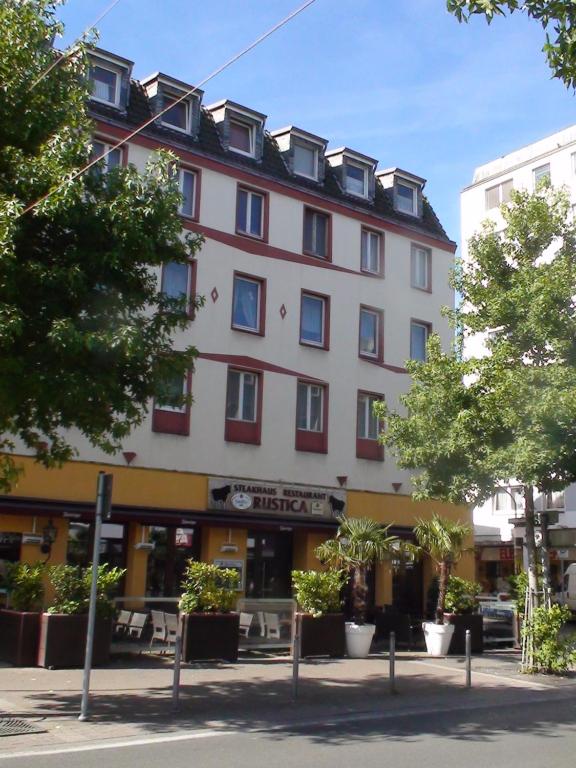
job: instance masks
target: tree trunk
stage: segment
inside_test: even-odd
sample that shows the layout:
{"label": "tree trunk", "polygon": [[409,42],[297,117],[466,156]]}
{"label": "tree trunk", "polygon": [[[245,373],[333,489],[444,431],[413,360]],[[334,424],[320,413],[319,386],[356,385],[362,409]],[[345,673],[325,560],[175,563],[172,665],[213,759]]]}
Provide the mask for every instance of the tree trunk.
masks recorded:
{"label": "tree trunk", "polygon": [[446,594],[448,575],[449,571],[448,564],[444,561],[439,564],[439,588],[436,612],[436,624],[444,624],[444,614]]}
{"label": "tree trunk", "polygon": [[551,599],[551,590],[550,563],[548,549],[549,544],[548,529],[548,518],[547,514],[541,514],[541,531],[542,535],[541,548],[542,582],[542,586],[544,594],[544,600],[545,604],[550,605]]}
{"label": "tree trunk", "polygon": [[353,578],[353,589],[352,589],[354,621],[359,624],[364,624],[366,617],[366,599],[367,595],[366,570],[364,567],[358,567],[354,569]]}
{"label": "tree trunk", "polygon": [[533,600],[534,607],[538,606],[538,586],[537,563],[537,555],[535,537],[535,523],[534,500],[533,486],[524,486],[523,490],[525,501],[525,543],[527,555],[528,567],[528,584]]}

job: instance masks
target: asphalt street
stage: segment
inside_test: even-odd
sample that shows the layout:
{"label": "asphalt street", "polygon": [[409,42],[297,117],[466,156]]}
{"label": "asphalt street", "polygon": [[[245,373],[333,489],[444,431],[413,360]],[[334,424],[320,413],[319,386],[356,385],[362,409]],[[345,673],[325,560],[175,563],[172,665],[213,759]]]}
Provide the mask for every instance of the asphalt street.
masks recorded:
{"label": "asphalt street", "polygon": [[574,696],[554,696],[536,702],[513,705],[466,706],[441,712],[425,712],[397,715],[340,718],[332,723],[289,726],[263,731],[244,731],[233,729],[184,731],[179,734],[142,736],[139,740],[112,744],[105,741],[87,745],[63,746],[56,751],[43,750],[0,757],[0,767],[13,768],[109,768],[187,768],[194,764],[206,768],[272,768],[341,768],[355,766],[366,768],[398,768],[462,766],[469,768],[573,768],[576,761],[576,709]]}

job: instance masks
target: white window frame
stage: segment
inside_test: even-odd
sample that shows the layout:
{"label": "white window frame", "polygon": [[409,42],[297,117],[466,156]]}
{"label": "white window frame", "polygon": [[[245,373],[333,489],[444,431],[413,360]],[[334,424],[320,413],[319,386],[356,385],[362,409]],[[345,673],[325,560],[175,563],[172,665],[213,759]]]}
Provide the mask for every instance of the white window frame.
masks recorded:
{"label": "white window frame", "polygon": [[[425,362],[427,359],[427,345],[431,330],[430,324],[423,321],[415,320],[411,320],[410,325],[410,359],[416,361],[421,361]],[[414,357],[412,330],[415,327],[422,328],[425,330],[424,349],[424,353],[422,358],[418,357]]]}
{"label": "white window frame", "polygon": [[377,441],[380,430],[380,420],[376,418],[376,436],[374,437],[370,436],[369,432],[370,422],[370,416],[372,412],[373,404],[382,400],[382,397],[366,392],[358,392],[358,403],[364,401],[363,406],[364,414],[365,434],[360,434],[360,422],[358,419],[357,430],[357,439]]}
{"label": "white window frame", "polygon": [[[232,307],[232,328],[259,334],[260,333],[261,323],[262,286],[262,282],[258,280],[240,275],[234,275],[233,284]],[[234,298],[236,294],[236,285],[237,281],[255,284],[258,288],[257,299],[256,326],[254,328],[250,326],[245,326],[235,322],[234,315]]]}
{"label": "white window frame", "polygon": [[[368,171],[367,167],[360,163],[347,160],[344,164],[344,186],[347,193],[357,197],[366,198],[368,197]],[[347,170],[348,167],[352,167],[359,169],[363,172],[363,191],[360,193],[349,188]]]}
{"label": "white window frame", "polygon": [[[395,190],[395,207],[397,211],[416,217],[419,215],[418,208],[418,189],[415,185],[403,180],[397,180]],[[412,191],[412,210],[405,210],[399,206],[398,201],[406,198],[400,198],[399,191],[400,186]]]}
{"label": "white window frame", "polygon": [[[187,409],[188,405],[185,403],[180,406],[173,406],[166,404],[159,404],[158,399],[156,399],[155,404],[155,410],[165,411],[169,412],[178,413],[185,413]],[[188,373],[185,373],[182,379],[182,395],[185,396],[188,394]]]}
{"label": "white window frame", "polygon": [[[381,324],[381,315],[378,311],[365,307],[360,307],[359,322],[360,323],[359,330],[359,352],[360,356],[378,359],[380,347],[380,334],[382,333]],[[375,326],[374,342],[375,352],[369,352],[362,349],[362,315],[365,314],[374,316],[376,321]]]}
{"label": "white window frame", "polygon": [[[510,193],[513,189],[513,179],[511,178],[505,180],[485,189],[485,210],[494,210],[504,203],[508,202],[510,198]],[[488,204],[488,194],[497,189],[498,195],[498,201],[494,206]],[[510,185],[508,193],[505,197],[505,187],[508,189],[507,185]]]}
{"label": "white window frame", "polygon": [[[116,68],[105,64],[98,60],[91,62],[90,66],[91,70],[98,68],[108,71],[114,74],[116,78],[114,98],[113,102],[109,100],[100,98],[91,93],[90,98],[98,102],[112,106],[118,107],[120,104],[121,76],[120,71]],[[89,79],[94,81],[94,77]]]}
{"label": "white window frame", "polygon": [[[382,251],[383,237],[381,233],[366,228],[362,228],[361,233],[361,271],[372,274],[378,275],[382,275]],[[373,249],[371,244],[373,240],[377,243],[377,268],[373,269],[369,267],[373,254]],[[364,264],[364,258],[366,252],[367,264]],[[364,242],[367,242],[367,250],[364,249]]]}
{"label": "white window frame", "polygon": [[[238,202],[237,205],[237,209],[236,230],[242,234],[251,237],[262,239],[264,236],[264,228],[265,206],[266,202],[265,195],[254,190],[249,189],[245,187],[239,186],[237,194],[245,193],[247,196],[246,215],[246,219],[241,227],[241,222],[238,221]],[[252,205],[253,197],[259,197],[261,201],[260,231],[256,234],[252,232],[248,231],[247,225],[251,221]]]}
{"label": "white window frame", "polygon": [[[327,302],[326,298],[309,292],[304,291],[301,295],[300,331],[300,343],[304,345],[320,348],[325,348],[326,344],[326,324]],[[304,301],[305,298],[309,298],[316,301],[320,302],[322,307],[321,316],[321,341],[319,342],[303,339],[302,334],[302,317]]]}
{"label": "white window frame", "polygon": [[178,169],[178,184],[180,193],[184,195],[184,174],[188,174],[192,176],[194,180],[194,189],[191,209],[191,213],[184,212],[183,207],[184,201],[182,200],[178,208],[178,213],[185,218],[195,218],[197,193],[198,174],[196,171],[186,168],[180,166]]}
{"label": "white window frame", "polygon": [[[244,371],[232,368],[228,372],[228,376],[227,387],[231,386],[229,380],[231,374],[239,374],[238,401],[237,416],[229,416],[227,407],[229,403],[226,403],[226,419],[230,421],[249,423],[257,423],[258,419],[258,397],[259,377],[257,373],[250,371]],[[243,411],[244,400],[245,378],[249,376],[254,378],[254,396],[253,409],[254,419],[245,418]]]}
{"label": "white window frame", "polygon": [[240,125],[248,129],[249,135],[250,150],[246,151],[240,148],[233,146],[229,139],[229,150],[248,157],[255,157],[255,130],[256,126],[245,120],[231,116],[229,119],[229,123],[230,137],[231,135],[231,128],[232,124]]}
{"label": "white window frame", "polygon": [[[304,210],[304,233],[306,224],[305,221],[307,215],[312,216],[311,241],[311,245],[314,246],[305,252],[319,259],[329,260],[329,232],[330,220],[328,214],[306,207]],[[318,253],[317,244],[318,246],[318,233],[317,222],[320,216],[325,220],[324,254]]]}
{"label": "white window frame", "polygon": [[[185,295],[187,308],[189,305],[191,297],[192,271],[192,266],[190,262],[186,264],[178,264],[186,268],[186,288]],[[162,282],[161,283],[162,292],[165,296],[169,296],[168,295],[164,288],[165,276],[165,272],[168,265],[175,262],[169,262],[164,264],[163,263],[161,277]],[[178,298],[176,297],[169,297],[172,298]]]}
{"label": "white window frame", "polygon": [[[185,129],[166,121],[165,119],[167,112],[161,115],[160,121],[162,125],[171,129],[187,134],[189,134],[191,129],[192,105],[189,99],[184,99],[178,103],[183,105],[185,109],[186,121]],[[164,92],[164,97],[170,100],[177,101],[182,96],[171,92]],[[164,103],[163,109],[166,109],[166,104]]]}
{"label": "white window frame", "polygon": [[293,151],[295,156],[297,148],[303,149],[313,153],[314,159],[314,174],[312,175],[300,172],[295,170],[295,161],[293,164],[294,174],[299,176],[317,181],[318,179],[318,149],[308,145],[303,142],[295,140],[293,143]]}
{"label": "white window frame", "polygon": [[104,149],[102,156],[98,157],[98,162],[104,162],[104,173],[107,173],[110,169],[109,160],[112,153],[106,154],[109,150],[112,150],[119,153],[119,162],[117,167],[122,167],[123,163],[123,151],[122,147],[114,148],[115,144],[110,143],[109,141],[103,140],[98,137],[94,137],[92,140],[92,148],[94,151],[94,145],[97,144],[101,145]]}
{"label": "white window frame", "polygon": [[551,170],[550,163],[545,163],[532,169],[533,186],[536,190],[541,180],[544,175],[547,175],[549,181],[551,182]]}
{"label": "white window frame", "polygon": [[[324,430],[324,422],[325,386],[315,384],[303,381],[298,381],[297,393],[302,385],[306,387],[306,427],[301,427],[297,425],[297,429],[301,431],[310,432],[317,434],[322,434]],[[319,430],[311,429],[312,391],[316,388],[320,393],[320,423]]]}
{"label": "white window frame", "polygon": [[[415,289],[430,292],[432,284],[431,276],[432,266],[432,256],[431,249],[412,242],[411,249],[411,263],[410,267],[411,273],[411,287]],[[419,254],[425,254],[425,262],[426,266],[425,273],[425,285],[418,284],[416,278],[417,272],[416,265],[416,261]]]}

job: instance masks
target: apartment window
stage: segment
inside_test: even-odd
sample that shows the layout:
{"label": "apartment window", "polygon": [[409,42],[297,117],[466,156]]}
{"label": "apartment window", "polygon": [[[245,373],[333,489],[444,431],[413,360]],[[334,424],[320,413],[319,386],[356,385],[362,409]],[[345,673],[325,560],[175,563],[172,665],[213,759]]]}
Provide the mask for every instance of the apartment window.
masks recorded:
{"label": "apartment window", "polygon": [[329,250],[329,216],[323,213],[308,208],[304,208],[304,252],[315,257],[328,259],[330,257]]}
{"label": "apartment window", "polygon": [[190,371],[183,376],[175,372],[167,375],[159,388],[159,393],[155,399],[152,417],[152,431],[157,432],[176,434],[185,436],[189,435],[190,421],[190,407],[188,403],[177,402],[189,394],[191,386],[191,376]]}
{"label": "apartment window", "polygon": [[364,229],[361,231],[361,270],[372,274],[383,275],[382,243],[382,234]]}
{"label": "apartment window", "polygon": [[412,215],[417,215],[418,213],[417,191],[415,187],[401,182],[396,182],[396,207],[398,211]]}
{"label": "apartment window", "polygon": [[242,234],[260,238],[264,238],[265,196],[259,193],[239,187],[237,197],[236,220],[236,231]]}
{"label": "apartment window", "polygon": [[229,368],[227,379],[226,408],[225,441],[236,442],[259,445],[261,441],[262,399],[261,395],[262,385],[262,378],[259,372],[241,370]]}
{"label": "apartment window", "polygon": [[327,386],[298,380],[297,389],[296,422],[296,449],[306,451],[325,453],[327,449]]}
{"label": "apartment window", "polygon": [[186,385],[187,377],[176,373],[172,373],[166,377],[160,386],[159,393],[156,398],[155,408],[161,410],[183,413],[186,409],[186,404],[179,403],[178,400],[185,396],[187,389]]}
{"label": "apartment window", "polygon": [[545,164],[533,169],[533,176],[534,188],[536,188],[545,181],[551,182],[550,164]]}
{"label": "apartment window", "polygon": [[427,291],[431,291],[431,250],[420,246],[412,245],[411,252],[411,284],[413,288]]}
{"label": "apartment window", "polygon": [[99,65],[95,65],[90,68],[89,78],[92,85],[92,97],[100,101],[115,105],[119,105],[120,87],[120,78],[118,72]]}
{"label": "apartment window", "polygon": [[293,146],[293,170],[295,174],[316,180],[318,177],[318,154],[317,150],[299,143],[295,142]]}
{"label": "apartment window", "polygon": [[190,268],[189,264],[170,262],[163,266],[162,281],[162,292],[168,297],[174,299],[180,299],[183,297],[188,297],[190,288]]}
{"label": "apartment window", "polygon": [[[122,166],[122,148],[111,149],[113,145],[97,140],[92,140],[91,161],[101,157],[103,157],[102,161],[103,169],[105,173],[112,169]],[[99,170],[100,166],[96,166],[91,170]]]}
{"label": "apartment window", "polygon": [[509,494],[506,490],[498,490],[494,497],[494,510],[498,512],[505,511],[509,511],[511,504],[511,498]]}
{"label": "apartment window", "polygon": [[571,157],[572,173],[575,174],[576,174],[576,153],[572,153]]}
{"label": "apartment window", "polygon": [[301,304],[300,337],[300,343],[306,345],[314,346],[327,349],[329,345],[329,333],[328,329],[329,323],[329,298],[327,297],[309,293],[302,293]]}
{"label": "apartment window", "polygon": [[344,172],[345,188],[347,192],[358,196],[367,197],[367,175],[366,168],[358,164],[347,161],[344,166]]}
{"label": "apartment window", "polygon": [[382,311],[370,308],[361,307],[360,312],[359,352],[359,356],[371,359],[381,361],[383,357]]}
{"label": "apartment window", "polygon": [[164,109],[169,108],[161,117],[161,122],[170,127],[185,132],[189,132],[190,112],[190,106],[189,102],[185,100],[181,101],[174,97],[165,97],[164,102]]}
{"label": "apartment window", "polygon": [[232,119],[229,120],[229,148],[237,152],[251,156],[254,156],[254,127],[244,122]]}
{"label": "apartment window", "polygon": [[196,201],[197,173],[192,171],[180,168],[179,171],[179,187],[182,199],[179,209],[179,213],[186,217],[193,218],[197,218]]}
{"label": "apartment window", "polygon": [[548,510],[552,509],[563,510],[565,509],[565,502],[564,491],[555,491],[551,492],[547,492],[545,500],[545,508]]}
{"label": "apartment window", "polygon": [[513,189],[513,182],[511,178],[485,190],[485,206],[487,211],[498,207],[502,204],[506,203],[510,201],[510,195]]}
{"label": "apartment window", "polygon": [[265,284],[263,280],[242,275],[235,274],[233,292],[232,327],[236,329],[264,335]]}
{"label": "apartment window", "polygon": [[426,345],[431,331],[430,324],[418,321],[411,321],[410,328],[410,359],[424,362],[427,358],[427,354]]}
{"label": "apartment window", "polygon": [[374,413],[374,404],[384,398],[381,395],[367,392],[359,392],[357,402],[357,424],[356,457],[374,460],[383,460],[384,455],[383,446],[379,444],[378,439],[380,428],[380,424],[379,420]]}

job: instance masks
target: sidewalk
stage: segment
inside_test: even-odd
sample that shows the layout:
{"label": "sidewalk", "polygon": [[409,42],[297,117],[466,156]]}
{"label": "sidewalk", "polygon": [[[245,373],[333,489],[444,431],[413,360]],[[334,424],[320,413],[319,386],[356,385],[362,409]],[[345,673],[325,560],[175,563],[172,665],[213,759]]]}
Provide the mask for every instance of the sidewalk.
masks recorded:
{"label": "sidewalk", "polygon": [[63,746],[83,742],[137,738],[145,735],[179,733],[186,729],[213,728],[266,730],[307,727],[340,719],[423,715],[427,711],[498,706],[554,697],[576,698],[576,674],[561,678],[520,675],[518,654],[494,651],[472,659],[472,689],[465,689],[465,659],[457,657],[431,658],[422,653],[401,653],[396,656],[396,695],[390,691],[388,655],[383,653],[364,660],[309,660],[301,663],[298,702],[292,701],[292,666],[289,657],[244,657],[237,663],[182,665],[179,713],[172,712],[172,667],[170,658],[151,656],[117,658],[105,668],[93,670],[91,680],[91,721],[78,723],[83,670],[24,669],[0,666],[0,717],[22,718],[44,732],[0,738],[0,756],[26,748]]}

